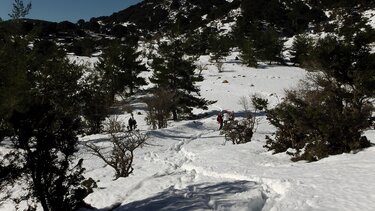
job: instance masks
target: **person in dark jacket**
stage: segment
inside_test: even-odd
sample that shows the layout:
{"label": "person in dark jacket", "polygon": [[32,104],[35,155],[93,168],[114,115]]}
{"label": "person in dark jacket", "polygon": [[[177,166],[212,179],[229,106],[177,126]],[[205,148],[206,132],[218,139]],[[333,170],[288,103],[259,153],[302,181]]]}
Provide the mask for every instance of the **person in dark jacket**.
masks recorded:
{"label": "person in dark jacket", "polygon": [[133,114],[131,114],[131,116],[128,121],[128,127],[129,131],[135,130],[137,126],[137,123],[135,119],[134,118]]}

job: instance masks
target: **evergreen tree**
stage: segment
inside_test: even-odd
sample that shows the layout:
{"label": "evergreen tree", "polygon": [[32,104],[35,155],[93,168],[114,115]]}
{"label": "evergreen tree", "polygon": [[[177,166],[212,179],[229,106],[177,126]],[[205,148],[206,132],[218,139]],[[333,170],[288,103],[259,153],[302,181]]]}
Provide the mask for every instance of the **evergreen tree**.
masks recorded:
{"label": "evergreen tree", "polygon": [[145,101],[147,105],[147,116],[146,118],[147,124],[152,126],[152,129],[156,129],[159,128],[159,129],[168,127],[167,126],[167,122],[171,115],[171,100],[174,96],[167,90],[164,90],[160,88],[158,89],[153,90],[152,95],[151,97],[145,99]]}
{"label": "evergreen tree", "polygon": [[192,61],[186,58],[184,50],[183,50],[181,41],[177,40],[172,40],[170,44],[162,43],[159,48],[159,52],[160,56],[153,59],[152,66],[154,70],[154,73],[150,81],[156,84],[161,89],[169,91],[173,97],[170,100],[171,111],[173,116],[173,120],[178,120],[178,114],[189,114],[190,116],[193,107],[197,107],[206,109],[209,102],[199,97],[199,89],[194,83],[200,80],[194,73],[195,67]]}
{"label": "evergreen tree", "polygon": [[213,61],[217,62],[217,63],[222,61],[225,57],[229,55],[230,42],[230,38],[226,36],[219,36],[218,33],[213,33],[210,37],[209,41],[210,47],[210,59]]}
{"label": "evergreen tree", "polygon": [[127,44],[123,44],[117,40],[113,41],[108,48],[103,50],[103,54],[99,60],[99,62],[96,66],[96,68],[102,75],[108,86],[107,88],[112,100],[113,101],[116,94],[124,93],[126,90],[128,95],[132,95],[137,87],[141,86],[146,84],[145,79],[138,76],[140,72],[147,70],[144,65],[142,65],[138,58],[141,53],[136,51],[136,45]]}
{"label": "evergreen tree", "polygon": [[252,21],[257,20],[263,16],[262,12],[266,7],[267,1],[253,0],[243,0],[241,3],[241,8],[242,14],[245,20],[248,21]]}
{"label": "evergreen tree", "polygon": [[[74,154],[77,150],[77,135],[80,130],[79,106],[81,102],[80,93],[81,88],[79,81],[82,76],[81,67],[71,63],[65,56],[64,52],[60,50],[53,42],[47,41],[34,42],[34,48],[24,52],[26,68],[18,65],[21,63],[10,63],[11,66],[7,68],[22,70],[26,77],[26,88],[19,90],[23,92],[19,104],[24,106],[20,110],[16,107],[11,108],[10,115],[7,121],[12,128],[11,136],[14,149],[10,154],[15,156],[5,156],[6,162],[2,162],[2,168],[9,169],[15,169],[16,175],[11,171],[1,177],[0,182],[4,177],[8,182],[23,179],[30,181],[28,189],[30,193],[28,198],[36,198],[41,204],[44,210],[70,210],[75,209],[83,205],[83,199],[87,194],[84,188],[79,187],[83,178],[82,174],[83,170],[80,163],[72,169]],[[26,49],[27,41],[21,49]]]}
{"label": "evergreen tree", "polygon": [[208,53],[209,45],[210,45],[209,41],[210,35],[211,37],[212,30],[210,27],[206,27],[200,32],[201,31],[196,31],[188,35],[187,39],[184,43],[184,48],[187,54],[190,55],[203,55]]}
{"label": "evergreen tree", "polygon": [[292,57],[289,59],[295,64],[293,65],[298,64],[303,67],[305,65],[303,64],[308,62],[308,59],[311,55],[313,47],[313,43],[312,39],[305,35],[297,35],[293,41],[293,42],[290,53]]}
{"label": "evergreen tree", "polygon": [[84,170],[80,165],[72,168],[74,154],[77,150],[79,123],[79,118],[63,111],[56,111],[52,104],[37,104],[35,103],[25,111],[20,113],[16,112],[13,114],[10,121],[14,128],[15,134],[13,141],[15,144],[17,154],[21,155],[25,162],[18,160],[10,160],[13,162],[24,166],[20,172],[25,179],[30,181],[30,197],[34,197],[41,203],[43,210],[48,211],[58,210],[67,211],[78,208],[83,205],[83,199],[86,195],[84,188],[80,187],[80,183],[83,179],[82,174]]}
{"label": "evergreen tree", "polygon": [[273,62],[283,63],[282,51],[284,47],[283,41],[279,36],[279,35],[275,30],[271,29],[266,31],[260,32],[259,37],[254,41],[257,52],[258,58],[265,61],[269,61],[269,65]]}
{"label": "evergreen tree", "polygon": [[122,61],[121,60],[121,65],[125,74],[125,80],[124,82],[128,91],[128,95],[133,95],[137,88],[138,88],[143,85],[147,84],[144,78],[143,78],[138,75],[142,72],[147,71],[146,67],[142,64],[142,62],[139,58],[141,54],[141,52],[137,50],[138,45],[131,45],[127,44],[129,45],[125,45],[121,52],[120,57]]}
{"label": "evergreen tree", "polygon": [[81,106],[81,111],[84,118],[86,124],[84,126],[88,134],[96,134],[102,132],[102,123],[109,114],[109,109],[112,104],[110,97],[106,89],[107,87],[106,82],[101,75],[96,72],[92,72],[86,79],[86,82],[83,86],[81,93],[82,100],[83,102]]}
{"label": "evergreen tree", "polygon": [[25,5],[23,1],[24,0],[15,0],[13,4],[13,6],[12,13],[8,15],[13,19],[18,19],[23,18],[28,15],[30,11],[32,6],[31,2]]}
{"label": "evergreen tree", "polygon": [[22,0],[14,0],[12,13],[8,15],[13,19],[9,24],[10,28],[13,29],[10,33],[4,32],[0,32],[0,77],[3,80],[0,80],[0,143],[4,137],[9,135],[11,128],[9,124],[8,119],[14,110],[18,110],[23,108],[22,102],[24,98],[25,91],[28,87],[27,76],[27,57],[26,55],[29,50],[27,46],[27,40],[22,38],[21,36],[16,33],[20,31],[19,27],[18,19],[26,16],[29,12],[31,8],[31,3],[29,3],[25,6]]}
{"label": "evergreen tree", "polygon": [[244,64],[245,63],[247,66],[252,67],[257,67],[256,52],[254,47],[253,46],[253,42],[250,40],[246,40],[244,44],[241,47],[241,52],[240,56]]}
{"label": "evergreen tree", "polygon": [[371,146],[369,142],[362,132],[371,126],[371,115],[375,111],[372,100],[375,95],[375,68],[374,55],[370,47],[375,40],[374,29],[366,25],[362,18],[353,19],[353,15],[359,15],[352,13],[346,17],[342,22],[353,21],[350,25],[338,25],[338,33],[343,36],[328,36],[319,40],[314,48],[310,65],[310,69],[322,71],[322,74],[317,74],[305,84],[302,88],[288,92],[284,102],[268,112],[268,119],[277,129],[274,140],[269,136],[266,147],[277,152],[284,152],[289,148],[297,150],[292,154],[296,160],[303,159],[314,161],[334,154],[347,153],[353,150],[357,150]]}
{"label": "evergreen tree", "polygon": [[27,59],[26,54],[28,50],[26,41],[16,36],[14,40],[9,37],[5,37],[0,42],[0,88],[0,143],[4,137],[10,135],[11,127],[8,122],[9,118],[14,110],[22,110],[24,107],[23,101],[25,96],[25,93],[28,87],[27,76]]}

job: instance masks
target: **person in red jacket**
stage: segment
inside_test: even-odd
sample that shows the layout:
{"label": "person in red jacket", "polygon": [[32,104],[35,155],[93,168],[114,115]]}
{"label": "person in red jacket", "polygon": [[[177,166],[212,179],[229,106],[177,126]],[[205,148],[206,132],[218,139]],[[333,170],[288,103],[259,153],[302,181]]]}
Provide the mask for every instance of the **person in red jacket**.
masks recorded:
{"label": "person in red jacket", "polygon": [[221,130],[223,126],[223,119],[222,114],[223,113],[219,112],[217,117],[217,121],[219,125],[219,130]]}

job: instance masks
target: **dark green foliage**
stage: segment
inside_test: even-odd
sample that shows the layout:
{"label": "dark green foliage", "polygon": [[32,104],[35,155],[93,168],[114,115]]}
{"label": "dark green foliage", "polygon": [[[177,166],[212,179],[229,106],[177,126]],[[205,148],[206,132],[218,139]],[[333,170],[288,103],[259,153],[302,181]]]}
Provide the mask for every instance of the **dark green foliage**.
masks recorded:
{"label": "dark green foliage", "polygon": [[312,5],[314,6],[318,6],[322,8],[328,9],[343,8],[350,10],[355,9],[361,9],[359,10],[374,8],[375,6],[375,2],[371,1],[357,0],[319,0],[320,1],[312,0],[308,0],[307,2]]}
{"label": "dark green foliage", "polygon": [[86,56],[90,57],[92,54],[96,52],[97,48],[97,42],[94,40],[90,38],[82,38],[84,39],[80,39],[76,40],[72,43],[71,50],[75,55],[82,56]]}
{"label": "dark green foliage", "polygon": [[210,59],[213,61],[217,62],[221,62],[225,57],[229,55],[229,49],[231,46],[230,37],[226,36],[219,36],[217,30],[215,34],[215,32],[212,34],[211,35],[209,39],[210,49]]}
{"label": "dark green foliage", "polygon": [[250,67],[257,67],[256,51],[254,47],[254,45],[251,40],[246,40],[244,44],[241,47],[241,52],[240,56],[242,60],[243,63]]}
{"label": "dark green foliage", "polygon": [[24,112],[20,113],[14,113],[10,122],[14,128],[16,136],[13,141],[18,151],[25,159],[25,167],[21,170],[31,178],[31,184],[32,196],[38,199],[44,210],[59,210],[66,211],[74,209],[81,205],[83,199],[86,195],[76,194],[81,192],[80,182],[83,178],[82,174],[84,169],[80,166],[71,167],[73,155],[77,150],[77,132],[80,127],[80,120],[62,112],[57,112],[51,104],[34,104]]}
{"label": "dark green foliage", "polygon": [[86,79],[86,83],[81,91],[82,102],[81,107],[82,116],[84,116],[86,133],[89,134],[96,134],[102,132],[102,123],[109,114],[109,109],[112,104],[110,96],[107,90],[107,85],[105,80],[103,80],[102,76],[94,73],[90,73],[92,74]]}
{"label": "dark green foliage", "polygon": [[125,45],[121,52],[120,57],[122,59],[121,63],[124,73],[125,78],[124,82],[126,85],[127,91],[127,95],[133,95],[138,88],[143,85],[147,84],[144,78],[140,77],[139,74],[144,71],[147,71],[146,67],[141,63],[142,61],[138,58],[141,54],[141,52],[137,52],[137,48],[138,46],[136,42],[135,45]]}
{"label": "dark green foliage", "polygon": [[30,54],[28,79],[31,84],[31,88],[28,92],[27,97],[27,103],[42,102],[50,102],[56,110],[63,110],[68,113],[79,114],[80,103],[81,101],[78,90],[81,90],[81,84],[78,82],[82,76],[83,72],[83,68],[72,63],[65,57],[65,53],[61,50],[60,50],[56,44],[50,41],[41,41],[34,44],[34,48]]}
{"label": "dark green foliage", "polygon": [[268,111],[267,117],[271,124],[278,128],[273,139],[267,136],[267,143],[265,147],[277,153],[286,151],[293,148],[295,152],[289,152],[293,157],[294,160],[304,159],[310,161],[315,161],[331,155],[346,153],[366,147],[368,147],[370,142],[361,133],[370,126],[367,120],[374,108],[369,104],[365,104],[358,108],[351,100],[346,98],[350,93],[346,90],[337,86],[333,81],[327,80],[327,78],[317,78],[314,87],[306,85],[300,89],[288,92],[284,102],[280,104],[275,108]]}
{"label": "dark green foliage", "polygon": [[294,64],[298,64],[302,67],[304,67],[309,61],[309,59],[311,56],[313,48],[313,43],[312,39],[305,35],[297,35],[294,40],[292,45],[290,53],[292,57],[290,59]]}
{"label": "dark green foliage", "polygon": [[167,126],[167,122],[171,115],[171,110],[172,110],[170,102],[174,97],[169,91],[160,89],[158,89],[153,91],[153,96],[149,98],[146,98],[145,101],[147,105],[147,115],[146,120],[147,124],[152,126],[152,129],[156,129],[159,128],[159,129],[168,127]]}
{"label": "dark green foliage", "polygon": [[8,118],[12,115],[13,110],[20,110],[24,108],[23,100],[25,96],[26,89],[28,88],[27,75],[27,61],[26,52],[30,49],[27,49],[25,41],[21,39],[17,38],[13,41],[9,38],[4,37],[0,42],[0,88],[0,141],[2,141],[3,137],[9,135],[11,129],[9,124],[7,122]]}
{"label": "dark green foliage", "polygon": [[[233,31],[232,35],[235,42],[239,43],[239,46],[243,54],[246,50],[249,54],[254,54],[257,60],[259,60],[270,63],[275,62],[280,63],[284,63],[284,59],[282,53],[284,46],[284,41],[281,37],[281,34],[274,27],[268,26],[263,26],[262,22],[255,21],[252,23],[246,23],[242,17],[237,20],[237,25]],[[250,61],[254,64],[252,56],[249,56]],[[254,52],[251,51],[254,50]]]}
{"label": "dark green foliage", "polygon": [[4,120],[10,128],[11,133],[6,135],[11,137],[13,151],[5,156],[6,162],[2,163],[1,168],[6,170],[0,181],[14,181],[18,179],[24,179],[28,181],[29,198],[34,198],[41,203],[44,210],[71,210],[83,205],[83,199],[87,194],[84,188],[80,188],[80,181],[83,180],[81,162],[72,168],[74,154],[77,150],[77,136],[80,131],[79,107],[81,100],[79,93],[81,89],[78,81],[82,76],[82,68],[69,62],[62,51],[51,41],[36,41],[32,50],[26,47],[28,41],[21,42],[10,41],[9,45],[13,47],[3,49],[7,54],[1,55],[1,59],[8,58],[4,56],[14,52],[22,55],[23,62],[14,59],[7,67],[3,67],[5,71],[13,70],[22,75],[22,87],[17,83],[4,84],[4,90],[15,89],[20,92],[15,105],[5,106],[7,115]]}
{"label": "dark green foliage", "polygon": [[255,110],[255,112],[265,110],[267,110],[268,106],[268,100],[264,98],[260,97],[256,95],[253,95],[251,98],[251,103],[253,106]]}
{"label": "dark green foliage", "polygon": [[289,91],[284,102],[267,113],[270,121],[277,129],[274,139],[269,137],[265,147],[276,152],[283,152],[289,149],[296,151],[290,152],[295,160],[302,159],[313,161],[332,155],[359,150],[369,146],[369,142],[362,132],[371,126],[371,119],[374,107],[371,101],[375,95],[375,69],[374,54],[370,50],[370,45],[374,40],[374,30],[364,24],[362,18],[352,17],[359,15],[354,13],[345,17],[344,22],[351,22],[351,25],[341,25],[337,31],[341,34],[340,39],[336,36],[328,36],[319,40],[313,50],[309,65],[310,69],[323,71],[320,75],[311,78],[300,89]]}
{"label": "dark green foliage", "polygon": [[311,29],[311,25],[313,25],[313,29],[319,29],[319,24],[320,24],[327,20],[327,18],[323,10],[319,7],[306,4],[306,2],[302,1],[291,1],[287,2],[287,6],[286,13],[287,19],[284,31],[289,35],[293,35],[293,34],[306,32],[306,30]]}
{"label": "dark green foliage", "polygon": [[257,55],[260,60],[267,61],[268,61],[270,65],[272,61],[273,62],[283,63],[283,60],[282,51],[284,47],[283,41],[275,30],[271,29],[268,30],[263,32],[261,32],[257,35],[260,36],[254,40],[254,44],[256,49]]}
{"label": "dark green foliage", "polygon": [[289,1],[267,0],[263,1],[257,0],[243,0],[241,3],[242,16],[239,20],[238,25],[241,29],[241,33],[246,33],[243,35],[250,36],[248,29],[254,24],[262,27],[259,28],[275,28],[284,36],[292,36],[297,33],[302,33],[311,28],[311,27],[319,29],[319,25],[327,19],[322,9],[315,5],[310,4],[306,4],[306,2],[298,0],[296,1]]}
{"label": "dark green foliage", "polygon": [[208,54],[209,49],[210,50],[212,45],[210,41],[212,36],[217,36],[217,32],[218,31],[213,28],[209,27],[205,27],[201,32],[199,31],[194,32],[196,33],[189,34],[191,35],[186,38],[188,39],[184,42],[184,46],[185,52],[189,55],[201,55]]}
{"label": "dark green foliage", "polygon": [[85,118],[87,125],[88,133],[99,133],[102,129],[102,125],[101,123],[109,113],[109,108],[114,102],[116,94],[122,94],[126,97],[134,94],[134,93],[139,86],[146,84],[145,79],[138,76],[141,72],[146,70],[145,66],[141,64],[139,57],[141,53],[136,51],[137,44],[137,40],[134,41],[129,39],[129,40],[125,45],[117,40],[109,43],[110,46],[104,50],[103,54],[100,58],[95,70],[86,80],[88,81],[82,92],[82,97],[84,98],[82,108],[82,113]]}
{"label": "dark green foliage", "polygon": [[209,102],[199,97],[199,88],[194,84],[201,79],[194,74],[195,67],[192,60],[186,59],[184,50],[183,50],[181,41],[177,40],[173,40],[170,44],[164,43],[160,45],[159,50],[160,56],[153,59],[152,67],[154,68],[154,73],[150,81],[156,84],[158,88],[160,88],[170,92],[174,97],[170,99],[171,110],[174,120],[178,120],[178,114],[185,114],[190,115],[193,107],[197,107],[206,109]]}
{"label": "dark green foliage", "polygon": [[133,95],[135,90],[140,86],[146,84],[144,78],[138,77],[139,73],[146,70],[145,66],[141,64],[138,58],[141,53],[136,51],[137,45],[132,45],[132,43],[128,43],[124,44],[116,40],[111,43],[109,47],[103,50],[103,53],[99,60],[99,62],[96,66],[96,70],[102,75],[103,79],[107,85],[107,89],[110,96],[113,102],[116,94],[123,94],[125,91],[125,95]]}

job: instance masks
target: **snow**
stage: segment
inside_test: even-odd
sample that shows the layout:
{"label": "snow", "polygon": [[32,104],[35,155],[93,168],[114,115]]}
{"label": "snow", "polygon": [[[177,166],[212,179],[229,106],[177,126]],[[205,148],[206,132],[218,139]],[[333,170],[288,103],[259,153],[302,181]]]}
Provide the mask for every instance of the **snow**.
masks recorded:
{"label": "snow", "polygon": [[369,23],[374,29],[375,27],[375,10],[368,10],[364,12],[364,16],[369,19]]}
{"label": "snow", "polygon": [[[97,181],[98,187],[84,201],[102,210],[108,210],[112,208],[116,211],[175,210],[250,210],[254,211],[333,210],[342,211],[365,210],[375,210],[375,148],[372,147],[356,153],[333,156],[312,163],[290,161],[290,157],[284,154],[273,154],[264,149],[265,135],[271,135],[275,130],[267,121],[264,115],[259,116],[259,125],[251,143],[236,145],[224,141],[224,137],[219,133],[215,115],[222,109],[234,110],[237,119],[242,117],[243,109],[238,102],[241,97],[258,94],[268,99],[272,108],[284,97],[284,90],[295,86],[308,74],[305,70],[295,67],[260,65],[258,69],[245,67],[234,58],[239,54],[234,52],[231,56],[227,57],[223,72],[219,73],[215,65],[211,64],[208,56],[202,56],[197,63],[207,65],[207,69],[202,71],[205,80],[199,83],[202,97],[211,100],[218,100],[206,111],[195,109],[194,112],[205,117],[192,121],[169,122],[167,129],[151,130],[144,120],[145,116],[144,106],[139,102],[135,105],[134,116],[141,131],[148,134],[148,144],[135,151],[134,171],[131,176],[114,180],[114,170],[104,164],[101,160],[87,152],[82,145],[78,157],[84,157],[85,177],[90,177]],[[91,142],[105,146],[109,145],[106,133],[79,138],[81,142]],[[375,130],[365,132],[370,140],[375,141]],[[11,204],[3,204],[0,210],[15,210]],[[118,117],[125,122],[131,115],[126,113]],[[5,152],[4,147],[0,145],[0,151]],[[222,83],[225,79],[230,83]]]}

